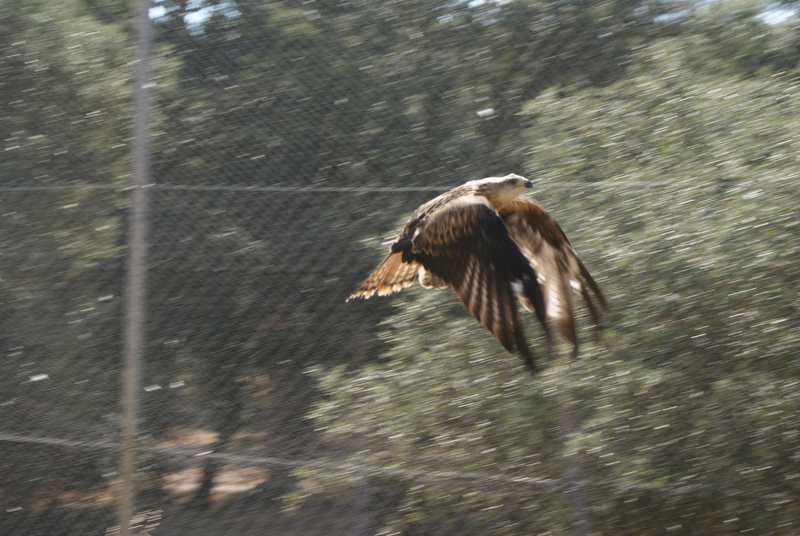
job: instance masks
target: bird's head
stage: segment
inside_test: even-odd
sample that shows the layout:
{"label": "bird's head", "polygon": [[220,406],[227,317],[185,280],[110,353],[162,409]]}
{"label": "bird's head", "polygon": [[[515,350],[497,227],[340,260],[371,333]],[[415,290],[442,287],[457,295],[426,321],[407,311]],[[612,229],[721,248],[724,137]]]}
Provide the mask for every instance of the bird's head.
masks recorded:
{"label": "bird's head", "polygon": [[472,187],[477,195],[482,195],[488,198],[494,207],[499,209],[515,199],[527,188],[532,188],[533,184],[531,181],[519,175],[511,173],[505,176],[499,177],[490,177],[478,180],[468,181],[466,185]]}

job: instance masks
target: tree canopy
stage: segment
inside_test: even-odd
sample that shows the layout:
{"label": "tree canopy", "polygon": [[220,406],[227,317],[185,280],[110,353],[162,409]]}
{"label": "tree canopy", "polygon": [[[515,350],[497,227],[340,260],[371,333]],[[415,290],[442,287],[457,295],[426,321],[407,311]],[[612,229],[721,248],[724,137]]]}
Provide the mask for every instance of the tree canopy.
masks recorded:
{"label": "tree canopy", "polygon": [[[591,531],[618,534],[793,534],[798,524],[800,433],[798,275],[798,29],[793,18],[780,25],[765,22],[770,3],[724,0],[707,3],[644,0],[378,1],[162,0],[150,11],[156,34],[150,140],[152,169],[147,304],[147,346],[143,370],[140,507],[166,509],[163,533],[182,534],[230,522],[239,512],[295,527],[303,534],[330,534],[329,511],[366,518],[361,529],[381,534],[484,534],[567,533],[575,511],[570,499],[578,463]],[[55,520],[90,534],[110,525],[115,452],[95,446],[116,437],[123,269],[132,110],[132,25],[127,3],[93,0],[0,2],[0,118],[5,126],[0,160],[1,433],[70,441],[83,446],[2,441],[0,497],[10,497],[0,533],[51,532]],[[583,321],[581,359],[556,359],[534,380],[463,312],[451,294],[417,289],[386,299],[344,304],[344,299],[386,250],[386,242],[418,204],[466,180],[513,172],[535,180],[535,195],[559,222],[609,299],[612,310],[598,339]],[[261,485],[216,516],[226,455],[236,457]],[[177,446],[218,456],[185,460],[163,450]],[[187,482],[194,513],[181,518],[184,501],[176,481]],[[544,353],[530,317],[528,339]],[[267,470],[257,473],[244,460],[258,458]],[[75,515],[96,507],[100,517]]]}

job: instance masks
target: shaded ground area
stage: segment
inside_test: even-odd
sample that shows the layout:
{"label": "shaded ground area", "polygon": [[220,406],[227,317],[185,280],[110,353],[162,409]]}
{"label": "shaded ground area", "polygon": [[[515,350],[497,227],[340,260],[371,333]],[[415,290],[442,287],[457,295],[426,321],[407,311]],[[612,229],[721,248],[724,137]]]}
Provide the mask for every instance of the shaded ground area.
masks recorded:
{"label": "shaded ground area", "polygon": [[[296,488],[314,487],[313,480],[298,481],[292,477],[289,468],[256,462],[267,458],[264,445],[269,442],[260,434],[237,434],[226,450],[234,461],[211,459],[208,455],[217,443],[217,435],[205,429],[182,427],[139,455],[136,533],[154,536],[211,535],[291,535],[356,534],[376,524],[357,493],[338,495],[335,499],[313,498],[288,513],[283,502],[284,495]],[[0,485],[0,500],[9,507],[0,513],[0,534],[5,536],[50,535],[118,535],[115,504],[118,482],[99,474],[100,470],[115,470],[105,459],[110,451],[87,451],[50,446],[16,444],[16,449],[27,452],[41,461],[41,471],[34,472],[8,465],[2,479],[7,485]],[[204,480],[209,476],[209,465],[213,465],[210,493],[201,495]],[[93,459],[82,469],[76,466],[75,459]],[[79,470],[84,482],[67,480],[74,477]],[[99,477],[90,485],[90,473],[98,473]],[[24,488],[25,494],[11,494]]]}
{"label": "shaded ground area", "polygon": [[[210,509],[200,510],[175,500],[167,501],[164,510],[145,510],[143,515],[150,528],[146,533],[153,536],[284,535],[309,535],[356,534],[359,526],[363,526],[368,520],[358,518],[352,506],[345,501],[333,502],[311,502],[292,515],[281,513],[281,500],[273,500],[262,493],[246,494],[237,494],[216,500]],[[38,511],[3,512],[0,516],[0,533],[7,536],[47,535],[52,536],[96,535],[100,536],[117,534],[113,509],[106,507],[53,505]]]}

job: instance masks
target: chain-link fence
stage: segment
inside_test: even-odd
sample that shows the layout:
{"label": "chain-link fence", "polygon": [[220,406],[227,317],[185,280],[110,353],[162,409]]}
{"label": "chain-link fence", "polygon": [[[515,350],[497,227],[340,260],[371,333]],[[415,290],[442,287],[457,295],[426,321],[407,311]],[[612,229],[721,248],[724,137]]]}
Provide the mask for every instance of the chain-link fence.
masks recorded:
{"label": "chain-link fence", "polygon": [[[800,319],[798,312],[800,101],[793,6],[582,1],[440,2],[257,1],[140,3],[135,16],[124,5],[100,0],[0,2],[0,99],[4,149],[0,159],[0,533],[9,535],[490,534],[798,534],[800,527]],[[468,315],[450,292],[411,289],[394,297],[344,303],[345,298],[379,260],[405,218],[422,202],[466,180],[510,172],[536,180],[535,195],[558,220],[612,304],[598,338],[580,313],[581,358],[547,361],[532,316],[525,319],[526,335],[546,368],[533,377]]]}

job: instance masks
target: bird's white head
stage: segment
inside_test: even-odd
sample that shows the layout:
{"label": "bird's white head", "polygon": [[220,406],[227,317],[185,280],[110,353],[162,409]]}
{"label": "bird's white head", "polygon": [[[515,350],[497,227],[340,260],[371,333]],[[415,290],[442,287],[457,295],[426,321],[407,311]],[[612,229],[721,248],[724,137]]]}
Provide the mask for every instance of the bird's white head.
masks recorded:
{"label": "bird's white head", "polygon": [[532,188],[533,185],[531,181],[519,175],[511,173],[505,176],[499,177],[490,177],[478,180],[468,181],[466,185],[472,187],[477,195],[482,195],[488,198],[494,207],[498,210],[515,199],[527,188]]}

